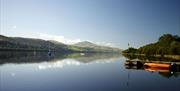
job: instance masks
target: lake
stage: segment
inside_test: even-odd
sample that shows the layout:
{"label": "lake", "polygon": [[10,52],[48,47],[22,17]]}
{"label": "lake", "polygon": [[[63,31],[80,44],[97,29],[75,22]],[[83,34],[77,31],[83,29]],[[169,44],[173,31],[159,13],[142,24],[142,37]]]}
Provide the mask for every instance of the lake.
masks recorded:
{"label": "lake", "polygon": [[52,56],[48,56],[47,53],[39,53],[33,52],[29,53],[21,52],[0,52],[0,91],[180,91],[180,71],[173,72],[168,70],[167,72],[150,71],[145,69],[141,67],[140,68],[136,67],[128,67],[123,64],[129,59],[120,54],[97,54],[93,53],[87,54],[82,53],[70,54],[53,54]]}

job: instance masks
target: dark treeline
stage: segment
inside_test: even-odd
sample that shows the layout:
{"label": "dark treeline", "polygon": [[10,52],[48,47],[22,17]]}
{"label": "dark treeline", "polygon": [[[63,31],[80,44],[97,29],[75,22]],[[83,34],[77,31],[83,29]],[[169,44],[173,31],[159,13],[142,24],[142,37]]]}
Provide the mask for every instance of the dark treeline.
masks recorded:
{"label": "dark treeline", "polygon": [[123,51],[123,53],[134,54],[138,54],[153,55],[162,55],[160,56],[167,55],[180,55],[180,37],[178,35],[164,34],[164,35],[160,37],[158,41],[156,43],[152,43],[141,47],[137,49],[133,48],[132,47],[128,49]]}

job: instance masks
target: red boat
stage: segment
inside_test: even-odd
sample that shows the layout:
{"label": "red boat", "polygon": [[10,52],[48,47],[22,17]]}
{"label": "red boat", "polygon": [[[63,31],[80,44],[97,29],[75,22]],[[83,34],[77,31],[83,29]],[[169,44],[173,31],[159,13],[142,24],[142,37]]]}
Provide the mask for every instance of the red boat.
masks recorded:
{"label": "red boat", "polygon": [[143,68],[147,71],[154,72],[169,72],[170,67],[171,65],[170,64],[160,63],[146,63],[144,64],[145,68]]}
{"label": "red boat", "polygon": [[144,66],[147,67],[160,68],[170,68],[171,65],[170,64],[158,63],[144,63]]}

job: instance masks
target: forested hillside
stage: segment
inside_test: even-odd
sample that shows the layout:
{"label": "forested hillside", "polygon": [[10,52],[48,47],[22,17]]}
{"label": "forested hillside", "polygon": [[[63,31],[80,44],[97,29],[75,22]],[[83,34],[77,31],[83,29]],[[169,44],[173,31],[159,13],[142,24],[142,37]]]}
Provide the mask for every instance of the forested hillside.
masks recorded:
{"label": "forested hillside", "polygon": [[158,54],[159,55],[165,55],[163,54],[172,55],[180,55],[180,37],[177,35],[166,34],[162,35],[156,43],[152,43],[141,47],[137,49],[133,48],[129,48],[129,49],[123,51],[123,53],[128,53],[139,54],[154,55]]}

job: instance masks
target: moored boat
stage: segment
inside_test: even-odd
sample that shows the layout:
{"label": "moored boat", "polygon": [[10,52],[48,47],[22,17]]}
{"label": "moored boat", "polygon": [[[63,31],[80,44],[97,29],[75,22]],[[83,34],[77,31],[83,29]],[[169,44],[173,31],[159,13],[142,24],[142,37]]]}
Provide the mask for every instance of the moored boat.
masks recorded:
{"label": "moored boat", "polygon": [[170,64],[160,63],[144,63],[144,66],[150,67],[163,68],[170,68],[171,65]]}

